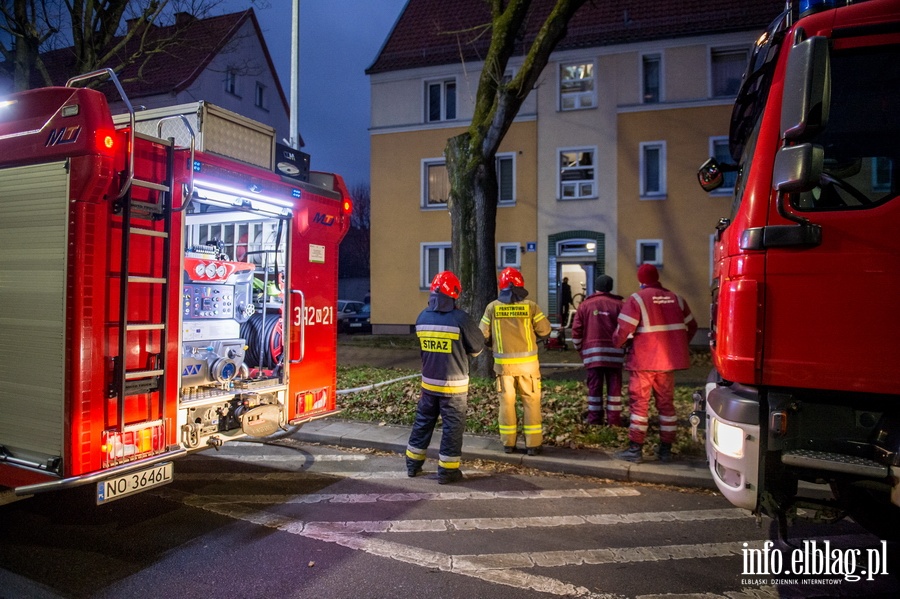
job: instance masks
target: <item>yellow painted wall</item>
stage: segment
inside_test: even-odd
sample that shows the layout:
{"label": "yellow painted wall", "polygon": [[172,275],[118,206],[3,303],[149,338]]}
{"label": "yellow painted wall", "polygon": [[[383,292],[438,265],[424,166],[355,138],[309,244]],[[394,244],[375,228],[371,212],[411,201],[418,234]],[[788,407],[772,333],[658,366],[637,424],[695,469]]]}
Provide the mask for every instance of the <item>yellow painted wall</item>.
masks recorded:
{"label": "yellow painted wall", "polygon": [[[450,219],[447,210],[421,210],[422,184],[422,159],[441,158],[448,138],[464,131],[460,128],[441,128],[371,135],[371,270],[372,320],[374,333],[407,331],[427,303],[429,291],[419,287],[421,243],[449,243],[451,234]],[[516,152],[516,206],[498,208],[496,242],[524,242],[536,239],[536,181],[535,122],[521,122],[513,125],[500,148],[500,152]],[[522,253],[522,271],[527,280],[536,280],[536,253]]]}
{"label": "yellow painted wall", "polygon": [[[709,156],[709,137],[727,135],[731,109],[729,105],[620,114],[618,132],[618,209],[618,292],[627,295],[637,290],[636,239],[663,239],[663,265],[660,271],[662,285],[684,296],[700,326],[709,327],[710,237],[719,218],[728,215],[731,197],[710,195],[701,189],[696,178],[696,170]],[[665,131],[666,155],[667,198],[659,200],[643,200],[639,198],[639,143],[660,140],[660,131]]]}

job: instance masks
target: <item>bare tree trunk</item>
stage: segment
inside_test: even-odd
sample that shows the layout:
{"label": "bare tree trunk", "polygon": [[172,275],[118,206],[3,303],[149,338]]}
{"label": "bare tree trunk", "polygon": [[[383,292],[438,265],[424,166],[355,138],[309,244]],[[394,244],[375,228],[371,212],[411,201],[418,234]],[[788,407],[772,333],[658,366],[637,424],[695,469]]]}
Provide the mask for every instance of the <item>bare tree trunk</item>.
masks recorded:
{"label": "bare tree trunk", "polygon": [[[471,138],[470,133],[464,133],[449,140],[445,151],[452,192],[448,205],[451,219],[451,241],[453,249],[453,269],[462,284],[463,291],[458,302],[459,307],[469,313],[476,321],[480,320],[488,303],[496,298],[495,236],[498,187],[495,164],[492,156],[487,159],[470,148]],[[491,377],[493,360],[489,352],[485,352],[473,361],[472,376]]]}

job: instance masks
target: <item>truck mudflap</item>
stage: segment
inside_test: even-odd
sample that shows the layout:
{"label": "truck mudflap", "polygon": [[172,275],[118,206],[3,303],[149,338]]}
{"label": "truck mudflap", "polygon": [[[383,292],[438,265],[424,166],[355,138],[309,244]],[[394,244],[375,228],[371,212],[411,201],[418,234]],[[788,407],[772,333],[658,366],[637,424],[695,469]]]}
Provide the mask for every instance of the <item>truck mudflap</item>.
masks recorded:
{"label": "truck mudflap", "polygon": [[165,462],[184,457],[189,452],[182,448],[170,451],[147,458],[84,475],[66,478],[18,487],[14,489],[15,494],[19,496],[31,495],[39,493],[69,489],[84,485],[100,482],[104,480],[122,476]]}
{"label": "truck mudflap", "polygon": [[755,390],[735,384],[725,385],[709,380],[706,386],[706,453],[711,474],[720,492],[735,506],[753,511],[757,509],[759,485],[760,429],[759,418],[759,405]]}

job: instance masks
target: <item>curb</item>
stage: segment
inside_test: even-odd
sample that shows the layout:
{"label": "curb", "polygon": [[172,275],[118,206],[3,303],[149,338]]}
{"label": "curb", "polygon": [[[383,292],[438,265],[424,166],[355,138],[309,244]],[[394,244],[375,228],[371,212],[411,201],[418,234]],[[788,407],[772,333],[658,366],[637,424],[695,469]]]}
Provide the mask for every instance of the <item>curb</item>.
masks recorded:
{"label": "curb", "polygon": [[[665,464],[654,461],[635,464],[615,459],[610,452],[593,449],[572,449],[545,446],[540,456],[528,456],[521,450],[512,454],[505,454],[498,438],[466,433],[463,444],[463,460],[481,460],[506,463],[557,473],[587,476],[624,481],[710,489],[715,490],[715,485],[705,461],[684,459]],[[292,436],[300,441],[364,449],[369,448],[401,454],[406,450],[410,427],[344,420],[332,417],[306,423]],[[429,458],[437,458],[441,430],[436,429],[428,454]],[[398,470],[405,467],[398,464]]]}

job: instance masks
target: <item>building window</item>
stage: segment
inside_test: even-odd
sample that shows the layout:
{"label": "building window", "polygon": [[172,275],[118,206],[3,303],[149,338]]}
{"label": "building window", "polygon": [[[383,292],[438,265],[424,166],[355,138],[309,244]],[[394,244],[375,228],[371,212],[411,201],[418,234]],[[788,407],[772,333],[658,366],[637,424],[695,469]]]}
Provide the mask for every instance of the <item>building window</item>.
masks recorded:
{"label": "building window", "polygon": [[711,49],[711,97],[733,97],[737,95],[741,84],[743,74],[748,62],[748,49]]}
{"label": "building window", "polygon": [[236,95],[236,72],[232,70],[228,70],[225,74],[225,80],[224,82],[225,92],[231,94]]}
{"label": "building window", "polygon": [[595,70],[593,62],[588,63],[566,64],[560,65],[560,110],[574,110],[594,107],[596,103],[595,81],[594,74]]}
{"label": "building window", "polygon": [[[723,165],[734,164],[730,152],[728,136],[710,137],[710,155],[714,157],[718,163]],[[725,171],[723,174],[724,181],[722,186],[711,193],[720,195],[733,195],[737,176],[737,171]]]}
{"label": "building window", "polygon": [[655,55],[644,55],[642,58],[642,83],[643,87],[642,94],[642,99],[643,103],[656,103],[660,102],[661,75],[661,56]]}
{"label": "building window", "polygon": [[637,266],[646,263],[658,266],[663,266],[662,245],[662,240],[656,239],[639,239],[636,243]]}
{"label": "building window", "polygon": [[521,246],[517,243],[500,243],[498,246],[498,269],[502,269],[508,267],[515,267],[517,268],[521,266]]}
{"label": "building window", "polygon": [[892,185],[893,160],[889,157],[879,156],[877,157],[872,157],[872,187],[873,191],[886,193],[891,191]]}
{"label": "building window", "polygon": [[261,108],[265,108],[265,93],[266,87],[258,81],[255,88],[255,106]]}
{"label": "building window", "polygon": [[560,163],[560,199],[564,200],[596,197],[596,171],[594,167],[596,149],[568,149],[559,151]]}
{"label": "building window", "polygon": [[446,208],[448,202],[450,187],[448,172],[445,161],[441,159],[427,159],[422,161],[422,208]]}
{"label": "building window", "polygon": [[516,200],[515,191],[515,154],[510,153],[506,154],[498,154],[496,157],[496,168],[498,183],[498,203],[500,206],[509,205],[514,205]]}
{"label": "building window", "polygon": [[425,83],[426,95],[425,101],[426,107],[425,114],[427,122],[435,122],[456,119],[456,81],[451,79],[443,81]]}
{"label": "building window", "polygon": [[424,290],[430,289],[430,285],[436,274],[442,271],[450,269],[452,264],[452,252],[450,243],[434,243],[432,244],[422,244],[421,263],[420,269],[421,273],[420,288]]}
{"label": "building window", "polygon": [[640,194],[641,198],[660,199],[665,198],[667,192],[666,187],[666,143],[662,141],[640,143]]}
{"label": "building window", "polygon": [[597,242],[593,239],[568,239],[557,243],[556,248],[556,258],[591,258],[596,259],[597,253]]}

